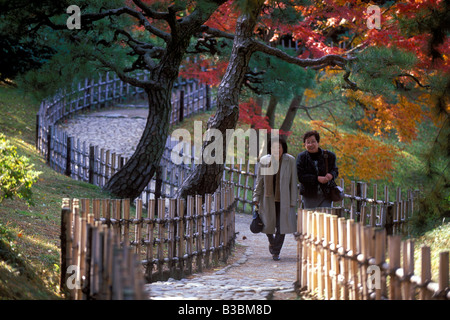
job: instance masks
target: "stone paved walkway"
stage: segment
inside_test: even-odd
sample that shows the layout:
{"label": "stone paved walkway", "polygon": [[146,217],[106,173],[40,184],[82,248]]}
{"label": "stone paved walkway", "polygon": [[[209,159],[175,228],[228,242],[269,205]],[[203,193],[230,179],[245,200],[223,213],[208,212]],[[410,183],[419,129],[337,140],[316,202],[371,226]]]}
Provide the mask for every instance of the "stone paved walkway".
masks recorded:
{"label": "stone paved walkway", "polygon": [[[293,284],[296,279],[296,262],[297,258],[296,243],[293,235],[287,235],[281,254],[281,261],[273,261],[268,249],[268,241],[265,234],[252,234],[248,228],[252,217],[247,214],[236,214],[236,228],[237,234],[236,243],[240,249],[235,262],[219,270],[212,270],[180,280],[171,279],[147,284],[146,289],[149,295],[149,299],[169,299],[210,300],[215,299],[226,300],[236,300],[297,299]],[[87,115],[78,116],[62,124],[63,129],[74,137],[111,150],[126,156],[131,155],[142,133],[146,121],[147,109],[139,108],[135,109],[121,108],[121,109],[98,112]]]}

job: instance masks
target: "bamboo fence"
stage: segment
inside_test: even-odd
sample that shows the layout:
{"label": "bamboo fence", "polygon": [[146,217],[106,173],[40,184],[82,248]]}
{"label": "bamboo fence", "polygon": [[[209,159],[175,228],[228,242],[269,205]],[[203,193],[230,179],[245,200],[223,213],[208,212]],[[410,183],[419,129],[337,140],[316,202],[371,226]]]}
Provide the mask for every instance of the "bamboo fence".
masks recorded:
{"label": "bamboo fence", "polygon": [[440,253],[439,278],[437,282],[431,282],[430,248],[426,246],[421,247],[421,268],[420,275],[414,274],[414,244],[412,240],[401,241],[401,235],[392,235],[388,236],[385,228],[375,228],[354,220],[339,217],[335,214],[302,210],[298,210],[298,231],[296,235],[298,247],[297,274],[296,286],[298,291],[305,291],[315,295],[320,299],[347,300],[365,300],[372,299],[407,300],[450,299],[449,282],[449,251]]}
{"label": "bamboo fence", "polygon": [[143,289],[145,283],[141,265],[137,255],[133,252],[131,247],[126,245],[120,246],[118,237],[114,230],[96,221],[93,215],[85,209],[89,202],[85,199],[81,200],[82,207],[78,198],[71,201],[64,199],[61,220],[61,279],[60,288],[70,299],[79,300],[143,300],[146,296]]}
{"label": "bamboo fence", "polygon": [[[140,290],[141,280],[140,275],[144,275],[149,282],[171,278],[182,278],[194,271],[200,272],[222,261],[226,262],[234,244],[235,238],[235,199],[233,189],[230,185],[223,184],[220,191],[202,196],[189,196],[185,199],[151,199],[145,213],[141,198],[137,199],[134,214],[129,199],[63,199],[61,241],[61,288],[65,288],[68,266],[75,265],[79,268],[80,289],[70,291],[70,297],[77,299],[98,299],[142,297]],[[125,252],[117,260],[129,262],[128,269],[113,269],[120,264],[112,260],[111,251]],[[133,289],[122,283],[110,289],[112,279],[120,275],[124,278],[125,283],[134,284]],[[136,267],[136,258],[139,262]]]}

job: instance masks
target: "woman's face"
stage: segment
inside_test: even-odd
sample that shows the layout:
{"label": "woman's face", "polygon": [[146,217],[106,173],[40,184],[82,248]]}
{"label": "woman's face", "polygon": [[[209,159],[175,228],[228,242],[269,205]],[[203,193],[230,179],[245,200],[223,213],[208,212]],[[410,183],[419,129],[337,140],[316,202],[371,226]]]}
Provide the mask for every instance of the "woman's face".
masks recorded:
{"label": "woman's face", "polygon": [[315,136],[309,136],[305,141],[305,147],[308,152],[313,153],[317,153],[319,148],[319,144],[317,141]]}
{"label": "woman's face", "polygon": [[[283,154],[283,148],[281,144],[282,143],[277,142],[273,142],[271,147],[273,151],[278,150],[278,154],[277,154],[280,159]],[[275,155],[275,152],[274,153]]]}

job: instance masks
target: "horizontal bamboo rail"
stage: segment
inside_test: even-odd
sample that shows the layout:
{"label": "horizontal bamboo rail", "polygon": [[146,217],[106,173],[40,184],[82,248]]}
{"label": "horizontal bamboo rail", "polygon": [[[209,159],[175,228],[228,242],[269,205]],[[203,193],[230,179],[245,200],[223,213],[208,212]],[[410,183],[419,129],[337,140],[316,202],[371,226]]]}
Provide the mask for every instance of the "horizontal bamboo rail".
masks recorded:
{"label": "horizontal bamboo rail", "polygon": [[63,215],[61,235],[61,285],[62,289],[67,278],[67,266],[76,265],[80,271],[81,287],[85,289],[70,294],[77,299],[84,298],[91,299],[95,297],[106,298],[113,296],[130,296],[123,293],[99,294],[105,290],[99,288],[101,281],[97,273],[92,273],[92,264],[88,263],[97,259],[93,254],[104,249],[91,250],[95,237],[87,236],[92,226],[104,228],[94,232],[112,232],[114,245],[123,248],[131,248],[139,261],[141,272],[149,282],[171,278],[181,278],[195,271],[199,272],[216,264],[220,261],[226,262],[234,245],[235,237],[235,199],[233,186],[223,184],[220,191],[202,196],[189,196],[185,199],[150,199],[146,213],[141,200],[137,198],[134,217],[129,199],[63,199]]}
{"label": "horizontal bamboo rail", "polygon": [[412,240],[401,241],[401,235],[387,235],[386,229],[379,229],[356,222],[352,219],[347,219],[328,213],[298,210],[298,231],[296,235],[298,247],[297,278],[296,285],[298,291],[304,291],[317,295],[319,299],[348,300],[363,300],[374,299],[407,300],[450,299],[449,282],[449,252],[440,252],[439,278],[437,282],[431,282],[430,248],[424,245],[421,250],[421,275],[414,275],[414,244]]}

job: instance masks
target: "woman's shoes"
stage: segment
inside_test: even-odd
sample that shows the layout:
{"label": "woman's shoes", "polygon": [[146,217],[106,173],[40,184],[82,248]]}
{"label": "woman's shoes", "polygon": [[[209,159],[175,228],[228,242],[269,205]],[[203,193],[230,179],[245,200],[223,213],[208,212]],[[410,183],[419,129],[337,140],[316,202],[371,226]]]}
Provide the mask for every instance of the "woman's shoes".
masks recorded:
{"label": "woman's shoes", "polygon": [[269,251],[271,255],[272,253],[273,260],[277,261],[280,260],[279,254],[276,254],[273,249],[273,245],[271,244],[269,244]]}

